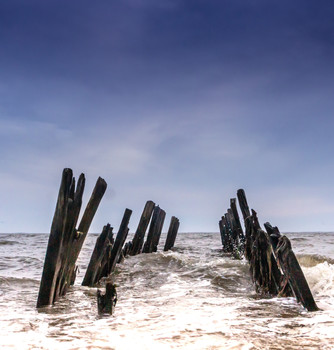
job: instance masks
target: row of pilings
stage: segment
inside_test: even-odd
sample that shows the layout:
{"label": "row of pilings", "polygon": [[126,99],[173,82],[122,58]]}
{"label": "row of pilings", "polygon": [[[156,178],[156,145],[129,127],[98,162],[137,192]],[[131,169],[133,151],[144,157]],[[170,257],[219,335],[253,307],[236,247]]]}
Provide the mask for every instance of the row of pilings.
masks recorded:
{"label": "row of pilings", "polygon": [[[67,293],[70,286],[74,284],[77,272],[77,260],[95,214],[107,187],[107,183],[102,178],[98,179],[79,223],[78,220],[82,204],[82,200],[85,184],[85,176],[81,173],[77,185],[71,169],[64,168],[55,211],[50,232],[37,302],[37,308],[52,305]],[[125,209],[124,215],[115,238],[113,233],[113,229],[109,223],[103,227],[102,233],[98,236],[83,280],[81,285],[92,287],[96,286],[103,281],[106,287],[105,295],[98,291],[97,298],[99,313],[112,313],[117,299],[116,290],[113,280],[113,274],[117,263],[121,263],[127,255],[136,255],[142,253],[151,253],[157,251],[162,230],[166,215],[165,211],[149,199],[145,205],[136,231],[132,240],[125,243],[129,232],[129,222],[133,210]],[[179,220],[172,215],[164,248],[164,252],[173,248],[179,227]],[[145,242],[145,235],[148,228],[148,233]]]}
{"label": "row of pilings", "polygon": [[250,210],[247,201],[244,189],[237,190],[237,196],[244,223],[244,231],[241,225],[236,204],[236,198],[230,199],[230,207],[227,211],[221,218],[219,225],[223,252],[230,254],[235,258],[239,259],[246,258],[249,264],[250,274],[255,287],[256,292],[261,295],[280,296],[286,297],[295,296],[298,301],[309,311],[316,311],[318,309],[299,263],[292,249],[291,243],[287,236],[281,234],[276,226],[274,227],[268,222],[264,223],[265,232],[261,227],[255,210]]}

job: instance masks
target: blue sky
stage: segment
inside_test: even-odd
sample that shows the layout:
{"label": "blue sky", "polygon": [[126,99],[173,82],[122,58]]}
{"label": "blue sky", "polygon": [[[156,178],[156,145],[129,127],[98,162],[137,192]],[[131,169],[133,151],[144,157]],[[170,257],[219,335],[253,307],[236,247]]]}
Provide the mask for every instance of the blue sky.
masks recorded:
{"label": "blue sky", "polygon": [[181,231],[218,231],[218,222],[238,188],[244,188],[251,206],[258,211],[261,222],[269,221],[284,231],[334,231],[333,125],[334,98],[334,5],[332,1],[204,0],[132,0],[114,1],[10,0],[0,4],[0,188],[0,232],[49,232],[63,167],[72,167],[77,178],[82,171],[87,177],[85,203],[99,175],[108,182],[108,188],[90,230],[98,233],[108,221],[117,228],[126,207],[134,210],[129,229],[134,232],[146,200],[153,200],[167,211],[166,231],[171,215],[179,217]]}

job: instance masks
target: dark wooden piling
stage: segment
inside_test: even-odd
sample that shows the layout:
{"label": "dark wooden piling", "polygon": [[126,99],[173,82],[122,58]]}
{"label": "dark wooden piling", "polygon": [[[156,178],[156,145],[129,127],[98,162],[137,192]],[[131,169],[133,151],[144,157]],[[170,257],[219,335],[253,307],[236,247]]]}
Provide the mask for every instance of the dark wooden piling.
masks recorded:
{"label": "dark wooden piling", "polygon": [[151,241],[152,243],[153,236],[157,226],[157,220],[159,215],[160,209],[160,207],[159,206],[155,206],[152,216],[148,232],[142,251],[142,253],[150,253]]}
{"label": "dark wooden piling", "polygon": [[73,244],[72,249],[68,271],[69,271],[69,278],[74,284],[75,278],[73,280],[74,269],[75,271],[75,265],[84,242],[91,224],[99,205],[102,198],[106,190],[107,186],[105,180],[99,177],[94,188],[79,225],[76,234]]}
{"label": "dark wooden piling", "polygon": [[152,201],[147,201],[142,214],[136,231],[132,241],[132,245],[130,251],[129,249],[129,254],[132,255],[136,255],[140,253],[141,253],[143,247],[145,234],[155,206],[155,203]]}
{"label": "dark wooden piling", "polygon": [[268,236],[266,232],[258,228],[255,235],[252,247],[252,251],[250,263],[252,276],[256,289],[259,294],[265,294],[278,295],[279,291],[279,287],[280,277],[276,278],[274,272],[279,271],[277,265],[276,261],[272,257],[272,251]]}
{"label": "dark wooden piling", "polygon": [[225,252],[232,253],[234,252],[234,248],[235,244],[234,241],[232,224],[231,219],[229,213],[225,213],[224,215],[224,219],[225,233],[226,241]]}
{"label": "dark wooden piling", "polygon": [[142,252],[145,253],[151,253],[153,248],[153,242],[154,236],[159,226],[159,221],[160,211],[162,210],[159,206],[155,206],[150,224],[149,230],[147,236]]}
{"label": "dark wooden piling", "polygon": [[237,193],[240,207],[244,219],[245,227],[245,239],[244,248],[245,256],[249,262],[251,276],[256,288],[257,292],[261,294],[265,294],[278,295],[281,288],[282,275],[277,264],[272,248],[268,234],[261,229],[255,209],[250,211],[247,201],[245,193],[243,189],[239,189]]}
{"label": "dark wooden piling", "polygon": [[98,237],[89,263],[82,283],[83,286],[94,286],[98,282],[97,278],[99,277],[99,272],[104,255],[107,253],[107,248],[109,243],[108,238],[112,232],[113,228],[108,223],[103,229],[102,233]]}
{"label": "dark wooden piling", "polygon": [[115,241],[111,250],[107,274],[108,276],[113,272],[122,250],[124,244],[128,234],[129,229],[128,226],[129,222],[132,212],[132,210],[128,209],[126,209],[124,213],[123,218],[118,231]]}
{"label": "dark wooden piling", "polygon": [[76,227],[82,203],[82,199],[85,183],[85,177],[81,173],[75,190],[75,180],[71,169],[65,168],[63,173],[55,213],[53,218],[43,270],[37,304],[37,308],[45,306],[51,305],[58,300],[60,296],[66,294],[69,285],[74,282],[77,269],[75,265],[78,256],[92,220],[106,188],[106,184],[104,180],[99,178],[90,201],[83,216],[81,227],[77,231]]}
{"label": "dark wooden piling", "polygon": [[236,203],[236,198],[231,198],[230,201],[230,205],[232,214],[234,219],[236,232],[239,242],[240,250],[243,250],[244,246],[245,238],[241,224],[237,208]]}
{"label": "dark wooden piling", "polygon": [[174,247],[175,242],[179,227],[179,219],[174,216],[172,216],[171,219],[167,235],[164,247],[164,251],[167,251]]}
{"label": "dark wooden piling", "polygon": [[294,253],[292,250],[290,240],[285,236],[280,236],[277,247],[275,252],[281,268],[286,276],[288,276],[290,284],[294,292],[296,297],[308,311],[315,311],[319,310],[314,300],[311,292],[302,270]]}
{"label": "dark wooden piling", "polygon": [[98,272],[96,276],[96,283],[98,283],[103,277],[107,277],[108,275],[109,268],[110,262],[111,252],[113,247],[114,241],[114,239],[112,231],[110,232],[109,232],[107,240],[106,245],[105,251],[101,262],[101,265]]}
{"label": "dark wooden piling", "polygon": [[280,233],[277,227],[272,227],[268,222],[264,224],[267,232],[270,236],[270,240],[280,267],[284,274],[284,279],[282,280],[281,287],[282,291],[288,290],[291,296],[290,288],[292,290],[298,302],[301,302],[304,307],[309,311],[317,311],[319,309],[315,302],[312,294],[302,270],[294,253],[289,239]]}
{"label": "dark wooden piling", "polygon": [[104,295],[99,289],[97,292],[97,297],[98,313],[102,315],[103,314],[108,314],[112,315],[117,302],[117,297],[116,286],[113,282],[109,281],[106,284],[106,289]]}
{"label": "dark wooden piling", "polygon": [[233,249],[232,240],[230,234],[230,233],[227,222],[226,221],[225,215],[221,217],[220,224],[220,228],[223,252],[228,253],[232,253]]}
{"label": "dark wooden piling", "polygon": [[37,307],[47,306],[53,304],[57,285],[58,274],[62,267],[61,254],[63,246],[63,239],[66,223],[67,214],[69,202],[70,190],[73,179],[73,174],[71,169],[66,168],[63,172],[55,211],[51,228],[45,259],[39,292],[37,303]]}
{"label": "dark wooden piling", "polygon": [[166,212],[165,211],[161,209],[159,215],[158,219],[157,228],[153,236],[151,250],[153,252],[157,252],[158,246],[160,239],[163,226],[166,214]]}

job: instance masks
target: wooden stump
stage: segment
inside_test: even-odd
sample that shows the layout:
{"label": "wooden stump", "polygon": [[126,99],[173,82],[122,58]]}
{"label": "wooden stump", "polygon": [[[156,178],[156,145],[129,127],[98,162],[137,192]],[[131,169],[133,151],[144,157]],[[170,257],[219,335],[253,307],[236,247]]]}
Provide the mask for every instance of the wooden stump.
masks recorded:
{"label": "wooden stump", "polygon": [[117,302],[117,296],[116,287],[114,283],[112,282],[107,282],[106,285],[106,290],[104,294],[99,290],[97,292],[97,297],[98,313],[102,315],[103,314],[108,314],[112,315]]}

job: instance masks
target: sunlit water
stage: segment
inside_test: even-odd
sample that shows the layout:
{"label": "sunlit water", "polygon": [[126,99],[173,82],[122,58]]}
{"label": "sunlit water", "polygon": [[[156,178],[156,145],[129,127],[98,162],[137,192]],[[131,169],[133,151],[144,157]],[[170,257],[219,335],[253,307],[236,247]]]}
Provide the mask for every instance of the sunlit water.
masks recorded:
{"label": "sunlit water", "polygon": [[313,313],[308,312],[292,298],[279,298],[263,299],[256,295],[249,276],[247,262],[232,259],[221,252],[219,234],[197,233],[178,234],[174,251],[140,255],[127,258],[117,268],[118,301],[114,315],[110,317],[98,317],[95,288],[80,287],[81,282],[97,236],[89,234],[80,258],[80,271],[75,285],[62,300],[53,307],[39,310],[35,308],[48,237],[42,234],[0,234],[0,349],[202,349],[334,349],[334,233],[296,233],[287,235],[292,239],[292,244],[318,305],[323,310]]}

